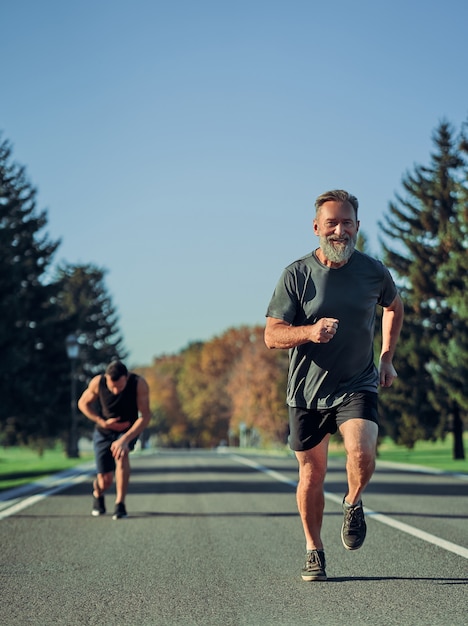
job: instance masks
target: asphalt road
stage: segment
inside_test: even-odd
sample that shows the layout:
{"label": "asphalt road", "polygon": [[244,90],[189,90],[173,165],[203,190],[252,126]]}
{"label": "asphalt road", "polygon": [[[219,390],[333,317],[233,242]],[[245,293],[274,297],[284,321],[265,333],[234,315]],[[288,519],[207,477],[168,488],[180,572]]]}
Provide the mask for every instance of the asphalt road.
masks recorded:
{"label": "asphalt road", "polygon": [[[323,533],[327,558],[328,582],[303,582],[300,576],[304,555],[304,541],[295,502],[296,464],[294,458],[249,456],[212,452],[165,452],[147,453],[132,459],[133,474],[127,504],[129,519],[113,521],[110,514],[100,518],[91,517],[91,475],[83,474],[43,485],[34,495],[24,491],[0,496],[0,625],[75,625],[254,626],[293,625],[454,626],[467,625],[468,541],[468,480],[451,476],[420,473],[386,465],[379,467],[363,498],[368,514],[368,536],[362,549],[351,553],[343,549],[340,538],[342,516],[340,503],[345,489],[344,462],[331,460],[326,486],[327,496]],[[107,495],[107,506],[112,512],[113,498]]]}

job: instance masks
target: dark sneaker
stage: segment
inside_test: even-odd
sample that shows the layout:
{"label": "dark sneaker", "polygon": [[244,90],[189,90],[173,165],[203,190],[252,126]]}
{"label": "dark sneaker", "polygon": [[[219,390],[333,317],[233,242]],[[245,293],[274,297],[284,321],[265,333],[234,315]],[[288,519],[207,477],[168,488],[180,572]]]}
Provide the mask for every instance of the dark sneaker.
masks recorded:
{"label": "dark sneaker", "polygon": [[115,520],[122,519],[127,517],[127,514],[126,509],[124,503],[118,503],[117,505],[116,503],[114,514],[112,519]]}
{"label": "dark sneaker", "polygon": [[349,550],[355,550],[360,548],[364,542],[366,535],[366,525],[363,508],[361,502],[353,506],[348,506],[343,499],[343,510],[344,518],[341,533],[342,542],[344,547]]}
{"label": "dark sneaker", "polygon": [[97,497],[93,495],[93,505],[92,514],[93,516],[97,516],[104,515],[106,512],[104,497],[103,495]]}
{"label": "dark sneaker", "polygon": [[311,550],[307,552],[305,565],[301,572],[302,579],[305,581],[326,581],[327,579],[325,568],[326,564],[325,559],[325,555],[323,550]]}

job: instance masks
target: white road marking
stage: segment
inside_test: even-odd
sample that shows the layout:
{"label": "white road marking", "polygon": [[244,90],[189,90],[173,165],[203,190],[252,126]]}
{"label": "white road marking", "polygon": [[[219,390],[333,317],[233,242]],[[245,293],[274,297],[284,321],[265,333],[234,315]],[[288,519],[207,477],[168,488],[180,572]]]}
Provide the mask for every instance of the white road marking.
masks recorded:
{"label": "white road marking", "polygon": [[0,511],[0,520],[15,514],[24,509],[44,499],[49,496],[64,490],[74,484],[78,484],[85,481],[89,478],[89,471],[84,474],[80,474],[73,476],[59,479],[52,487],[42,492],[23,499],[17,498],[13,504],[8,504],[4,509]]}
{"label": "white road marking", "polygon": [[[468,549],[448,541],[382,514],[364,507],[366,516],[429,543],[468,559]],[[75,484],[83,482],[89,478],[89,471],[71,477],[69,476],[56,480],[48,490],[23,499],[17,498],[13,504],[9,503],[0,511],[0,520],[15,514],[36,503]],[[250,459],[236,455],[230,455],[232,459],[266,474],[275,480],[289,485],[296,489],[297,481],[288,478],[279,472],[270,469]],[[341,505],[342,501],[342,496],[325,491],[325,498]]]}
{"label": "white road marking", "polygon": [[[468,559],[468,549],[406,524],[385,515],[364,507],[366,516],[394,528],[453,553]],[[290,479],[278,472],[261,465],[250,459],[235,455],[231,455],[233,459],[268,475],[274,479],[297,488],[297,481]],[[343,497],[333,493],[325,491],[325,498],[336,503],[341,505]]]}

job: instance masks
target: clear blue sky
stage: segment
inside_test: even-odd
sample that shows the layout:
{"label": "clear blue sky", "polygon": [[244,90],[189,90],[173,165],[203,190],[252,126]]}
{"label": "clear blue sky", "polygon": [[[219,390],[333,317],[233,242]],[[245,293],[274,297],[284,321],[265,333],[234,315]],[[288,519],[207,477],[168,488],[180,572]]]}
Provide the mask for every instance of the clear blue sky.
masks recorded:
{"label": "clear blue sky", "polygon": [[26,166],[29,180],[38,188],[38,208],[47,210],[49,236],[62,239],[55,262],[92,263],[108,269],[106,283],[118,311],[131,365],[150,364],[154,356],[177,352],[191,341],[208,340],[232,326],[263,324],[266,307],[283,267],[317,246],[312,226],[314,197],[331,188],[345,188],[359,197],[361,225],[376,256],[380,255],[378,222],[401,187],[404,172],[430,161],[432,132],[444,118],[458,129],[468,117],[467,43],[468,3],[464,0],[332,1],[294,0],[0,0],[2,78],[0,84],[0,131],[13,145],[15,161]]}

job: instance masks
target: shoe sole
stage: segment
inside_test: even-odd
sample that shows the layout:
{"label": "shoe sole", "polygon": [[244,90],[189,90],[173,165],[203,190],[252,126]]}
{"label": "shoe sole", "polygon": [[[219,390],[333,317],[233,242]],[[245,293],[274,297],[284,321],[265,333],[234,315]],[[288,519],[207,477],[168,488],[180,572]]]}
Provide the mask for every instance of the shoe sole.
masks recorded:
{"label": "shoe sole", "polygon": [[112,519],[115,521],[122,519],[125,519],[129,516],[127,515],[113,515]]}
{"label": "shoe sole", "polygon": [[322,574],[324,575],[301,575],[302,579],[305,581],[309,582],[314,581],[318,581],[322,582],[327,580],[327,578],[326,574]]}
{"label": "shoe sole", "polygon": [[97,517],[103,515],[105,515],[105,512],[101,512],[96,510],[93,510],[91,514],[93,515],[91,516]]}

